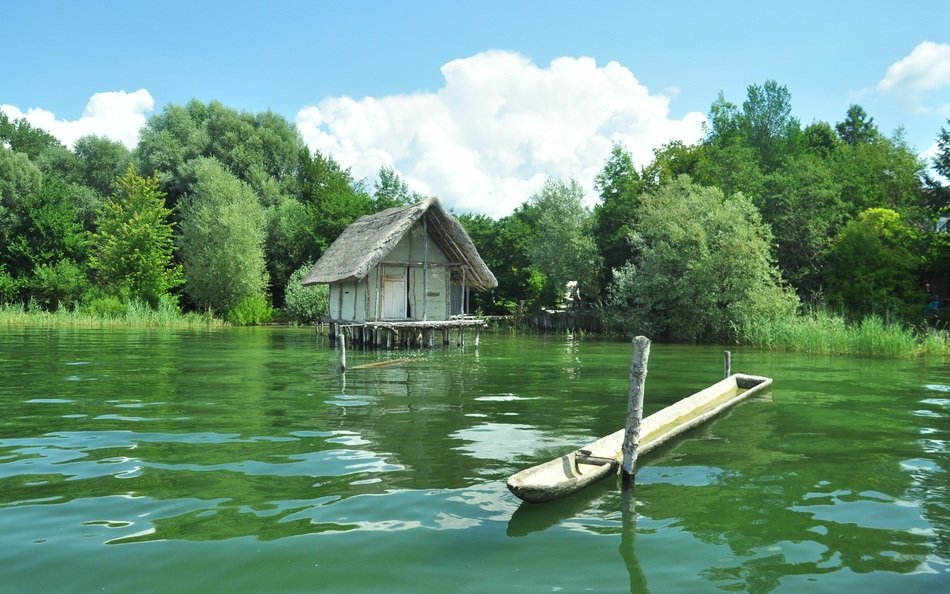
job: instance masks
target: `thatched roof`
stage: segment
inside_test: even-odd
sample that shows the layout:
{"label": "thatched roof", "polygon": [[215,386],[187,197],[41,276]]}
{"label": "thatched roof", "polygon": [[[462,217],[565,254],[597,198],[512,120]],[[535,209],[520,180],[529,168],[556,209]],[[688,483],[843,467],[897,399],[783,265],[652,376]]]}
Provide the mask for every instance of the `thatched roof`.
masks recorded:
{"label": "thatched roof", "polygon": [[[388,255],[413,225],[424,218],[430,237],[452,263],[468,266],[464,276],[466,285],[478,289],[489,289],[498,285],[497,280],[479,255],[470,238],[458,220],[444,209],[436,198],[428,198],[418,203],[389,209],[359,218],[338,237],[317,262],[303,281],[302,285],[328,284],[346,280],[357,280],[363,278]],[[459,283],[462,277],[460,271],[452,271],[453,282]]]}

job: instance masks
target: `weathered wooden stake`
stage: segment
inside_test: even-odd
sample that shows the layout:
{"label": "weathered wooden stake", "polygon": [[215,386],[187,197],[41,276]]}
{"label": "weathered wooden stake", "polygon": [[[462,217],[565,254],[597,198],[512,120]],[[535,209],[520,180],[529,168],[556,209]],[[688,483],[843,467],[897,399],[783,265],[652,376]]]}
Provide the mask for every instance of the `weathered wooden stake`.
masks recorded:
{"label": "weathered wooden stake", "polygon": [[622,484],[625,488],[631,486],[635,470],[643,409],[644,389],[651,341],[643,336],[638,336],[633,340],[634,350],[629,373],[628,411],[626,421],[624,439],[622,448],[623,456],[621,471]]}
{"label": "weathered wooden stake", "polygon": [[732,374],[731,369],[731,351],[724,351],[724,378],[728,378]]}
{"label": "weathered wooden stake", "polygon": [[474,342],[474,346],[477,348],[479,346],[480,334],[480,327],[476,327],[475,332]]}
{"label": "weathered wooden stake", "polygon": [[345,332],[341,332],[340,336],[341,352],[341,370],[345,371],[346,367],[346,337]]}

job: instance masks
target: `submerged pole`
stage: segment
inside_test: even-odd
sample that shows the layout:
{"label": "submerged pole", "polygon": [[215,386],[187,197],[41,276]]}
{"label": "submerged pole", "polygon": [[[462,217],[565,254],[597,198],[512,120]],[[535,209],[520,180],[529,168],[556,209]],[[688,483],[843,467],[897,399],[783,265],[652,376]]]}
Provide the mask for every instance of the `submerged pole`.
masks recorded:
{"label": "submerged pole", "polygon": [[731,351],[724,351],[724,378],[728,378],[732,374],[731,369]]}
{"label": "submerged pole", "polygon": [[640,435],[640,428],[643,411],[644,388],[651,341],[643,336],[638,336],[633,340],[634,350],[629,373],[628,409],[625,427],[624,441],[622,446],[623,458],[621,470],[622,483],[624,487],[632,486]]}

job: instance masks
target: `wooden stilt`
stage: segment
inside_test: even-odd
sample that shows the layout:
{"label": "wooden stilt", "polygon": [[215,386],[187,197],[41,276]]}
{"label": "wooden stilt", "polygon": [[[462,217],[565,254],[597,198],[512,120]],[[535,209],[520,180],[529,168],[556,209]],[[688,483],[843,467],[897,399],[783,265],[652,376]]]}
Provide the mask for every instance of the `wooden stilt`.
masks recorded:
{"label": "wooden stilt", "polygon": [[476,327],[475,332],[474,342],[474,346],[477,348],[479,345],[480,336],[480,332],[481,328],[480,327]]}
{"label": "wooden stilt", "polygon": [[731,351],[724,351],[724,378],[728,378],[732,374],[731,369]]}
{"label": "wooden stilt", "polygon": [[622,484],[626,489],[632,485],[634,474],[640,435],[640,428],[642,417],[645,381],[647,373],[647,365],[650,349],[650,340],[643,336],[637,336],[634,340],[634,351],[629,373],[628,411],[622,448],[623,456],[621,471]]}

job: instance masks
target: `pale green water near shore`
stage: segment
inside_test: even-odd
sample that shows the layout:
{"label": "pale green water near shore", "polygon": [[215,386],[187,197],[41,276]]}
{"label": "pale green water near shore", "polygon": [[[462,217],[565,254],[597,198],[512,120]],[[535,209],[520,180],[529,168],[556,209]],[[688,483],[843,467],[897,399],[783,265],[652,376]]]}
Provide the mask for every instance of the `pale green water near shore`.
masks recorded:
{"label": "pale green water near shore", "polygon": [[[308,330],[272,328],[201,331],[45,330],[11,328],[0,333],[0,587],[3,592],[625,592],[917,592],[950,590],[950,364],[945,360],[878,360],[733,350],[734,370],[774,377],[772,391],[649,456],[637,479],[635,525],[621,513],[621,494],[612,480],[577,496],[541,506],[521,505],[503,486],[508,475],[618,428],[623,423],[630,345],[589,339],[482,334],[481,346],[398,352],[347,352],[350,366],[396,356],[413,359],[398,366],[338,372],[338,354]],[[721,377],[721,348],[653,345],[647,382],[647,414]]]}

